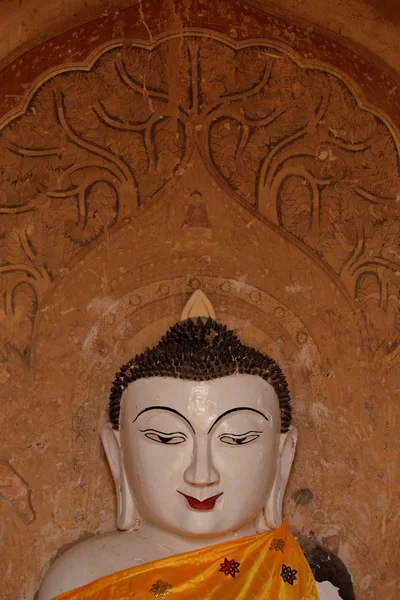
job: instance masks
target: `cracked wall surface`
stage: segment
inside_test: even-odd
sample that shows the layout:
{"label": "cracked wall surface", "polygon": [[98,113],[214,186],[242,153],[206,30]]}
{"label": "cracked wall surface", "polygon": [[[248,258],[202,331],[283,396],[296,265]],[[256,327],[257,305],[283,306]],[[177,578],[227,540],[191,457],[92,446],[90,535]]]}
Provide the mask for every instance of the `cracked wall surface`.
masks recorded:
{"label": "cracked wall surface", "polygon": [[291,527],[320,541],[345,561],[353,576],[359,598],[395,600],[398,557],[393,533],[398,525],[398,489],[395,432],[399,414],[395,400],[399,381],[400,329],[399,110],[397,81],[388,70],[336,40],[243,3],[169,2],[106,11],[100,19],[66,32],[25,53],[0,73],[0,378],[6,443],[0,447],[0,483],[2,593],[6,600],[32,600],[41,575],[60,550],[86,536],[114,528],[115,499],[98,432],[106,417],[108,389],[116,369],[136,352],[153,343],[177,319],[189,295],[200,286],[211,298],[219,319],[238,329],[243,340],[278,359],[288,375],[301,442],[284,505]]}
{"label": "cracked wall surface", "polygon": [[[400,17],[397,5],[394,0],[340,0],[336,2],[333,10],[324,3],[313,0],[250,0],[244,4],[260,8],[264,11],[302,26],[309,30],[321,31],[334,37],[340,36],[342,43],[348,43],[356,49],[357,47],[373,55],[394,71],[398,71],[399,42],[398,29]],[[0,40],[0,66],[7,64],[23,52],[31,49],[44,41],[73,28],[102,17],[122,15],[125,9],[136,4],[135,0],[54,0],[50,3],[45,3],[40,0],[3,0],[0,6],[0,21],[2,25],[2,36]],[[200,2],[200,10],[207,10],[207,2]],[[151,3],[143,2],[144,6],[148,7]],[[221,3],[222,11],[227,3]]]}

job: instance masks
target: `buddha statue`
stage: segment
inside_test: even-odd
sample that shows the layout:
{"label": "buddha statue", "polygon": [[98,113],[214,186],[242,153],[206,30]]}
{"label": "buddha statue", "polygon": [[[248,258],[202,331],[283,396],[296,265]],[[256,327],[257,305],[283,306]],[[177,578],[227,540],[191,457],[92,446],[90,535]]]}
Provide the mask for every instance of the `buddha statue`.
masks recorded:
{"label": "buddha statue", "polygon": [[236,334],[202,311],[192,309],[164,335],[157,345],[132,359],[120,369],[112,386],[109,412],[110,420],[102,429],[102,441],[116,486],[118,531],[92,537],[72,547],[58,558],[45,575],[37,600],[112,600],[133,598],[210,599],[280,598],[314,600],[354,600],[351,578],[342,562],[315,541],[293,536],[282,517],[283,498],[296,448],[297,432],[292,424],[288,384],[278,364],[267,356],[241,343]]}

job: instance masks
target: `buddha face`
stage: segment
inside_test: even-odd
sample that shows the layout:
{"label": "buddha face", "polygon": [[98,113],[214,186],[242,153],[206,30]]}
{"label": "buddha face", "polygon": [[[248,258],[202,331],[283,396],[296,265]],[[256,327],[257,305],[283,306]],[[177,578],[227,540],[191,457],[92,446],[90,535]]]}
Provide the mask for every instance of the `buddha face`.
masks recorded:
{"label": "buddha face", "polygon": [[163,529],[186,536],[208,537],[235,531],[254,520],[264,507],[280,467],[280,419],[278,399],[272,386],[260,377],[251,375],[237,375],[201,382],[159,377],[139,380],[129,385],[123,396],[120,421],[120,444],[123,467],[128,485],[138,512],[145,520]]}

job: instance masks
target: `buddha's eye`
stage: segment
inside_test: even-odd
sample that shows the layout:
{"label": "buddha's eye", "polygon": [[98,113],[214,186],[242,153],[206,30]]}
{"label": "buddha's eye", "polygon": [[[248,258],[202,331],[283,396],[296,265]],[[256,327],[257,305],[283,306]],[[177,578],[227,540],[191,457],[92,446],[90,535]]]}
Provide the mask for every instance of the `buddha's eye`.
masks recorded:
{"label": "buddha's eye", "polygon": [[248,444],[254,441],[259,438],[262,432],[260,431],[249,431],[242,434],[223,434],[219,436],[219,440],[223,443],[231,445],[243,445]]}
{"label": "buddha's eye", "polygon": [[169,433],[151,429],[145,430],[139,430],[149,439],[156,442],[164,444],[172,445],[176,445],[184,443],[187,439],[187,436],[182,432],[173,432]]}

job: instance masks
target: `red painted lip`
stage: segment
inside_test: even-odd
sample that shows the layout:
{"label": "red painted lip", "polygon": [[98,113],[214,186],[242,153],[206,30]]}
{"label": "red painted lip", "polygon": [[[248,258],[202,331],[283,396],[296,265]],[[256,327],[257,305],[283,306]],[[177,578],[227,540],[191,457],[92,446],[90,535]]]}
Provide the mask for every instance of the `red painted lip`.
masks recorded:
{"label": "red painted lip", "polygon": [[221,496],[222,496],[223,492],[211,497],[201,501],[195,498],[185,494],[177,490],[178,493],[185,497],[191,509],[201,511],[208,511],[213,509],[215,505],[216,500]]}

